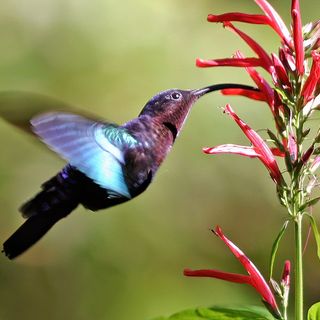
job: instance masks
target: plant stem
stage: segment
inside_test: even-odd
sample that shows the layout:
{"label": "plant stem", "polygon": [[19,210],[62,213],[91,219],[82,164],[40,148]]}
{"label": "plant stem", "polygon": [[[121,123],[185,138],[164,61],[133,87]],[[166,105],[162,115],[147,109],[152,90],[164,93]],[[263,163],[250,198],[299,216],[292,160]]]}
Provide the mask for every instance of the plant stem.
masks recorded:
{"label": "plant stem", "polygon": [[302,249],[303,251],[302,244],[302,213],[297,213],[295,220],[295,226],[294,230],[295,234],[295,320],[303,320],[303,264]]}
{"label": "plant stem", "polygon": [[283,319],[286,320],[288,319],[287,314],[287,307],[285,307],[284,310],[283,315]]}

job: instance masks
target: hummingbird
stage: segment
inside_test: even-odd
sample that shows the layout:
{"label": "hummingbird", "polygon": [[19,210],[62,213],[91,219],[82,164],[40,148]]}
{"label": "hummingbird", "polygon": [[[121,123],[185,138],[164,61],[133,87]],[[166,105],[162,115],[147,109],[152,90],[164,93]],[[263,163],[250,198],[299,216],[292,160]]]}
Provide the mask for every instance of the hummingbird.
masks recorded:
{"label": "hummingbird", "polygon": [[92,211],[96,211],[114,206],[133,199],[147,189],[154,178],[157,171],[171,149],[183,126],[193,104],[201,97],[211,92],[227,88],[237,88],[249,90],[258,90],[250,86],[235,84],[218,84],[194,90],[187,90],[171,89],[158,93],[146,103],[138,117],[121,125],[89,118],[74,113],[58,112],[50,112],[39,115],[31,119],[32,130],[48,147],[58,154],[68,162],[56,175],[41,185],[41,191],[20,207],[20,211],[26,220],[3,244],[3,251],[9,259],[13,259],[27,250],[41,238],[60,220],[66,217],[80,205]]}

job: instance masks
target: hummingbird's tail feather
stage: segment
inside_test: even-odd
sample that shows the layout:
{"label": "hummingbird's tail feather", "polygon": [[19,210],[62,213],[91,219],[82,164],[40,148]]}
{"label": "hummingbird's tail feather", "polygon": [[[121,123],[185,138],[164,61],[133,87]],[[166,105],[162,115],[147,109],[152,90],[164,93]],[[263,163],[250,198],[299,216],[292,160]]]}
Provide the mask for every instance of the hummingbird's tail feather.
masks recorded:
{"label": "hummingbird's tail feather", "polygon": [[61,179],[61,172],[48,181],[41,187],[44,189],[33,198],[24,204],[20,209],[23,215],[27,220],[17,231],[12,234],[8,240],[3,243],[3,251],[9,259],[13,259],[28,249],[47,233],[54,224],[71,213],[79,204],[79,197],[77,194],[77,188],[71,188],[70,181]]}
{"label": "hummingbird's tail feather", "polygon": [[25,218],[29,218],[33,216],[40,215],[48,215],[59,211],[62,218],[71,212],[79,203],[79,198],[77,195],[77,186],[76,181],[72,181],[69,177],[65,179],[63,176],[66,171],[62,171],[42,185],[43,190],[38,193],[35,197],[28,201],[20,207],[20,211]]}
{"label": "hummingbird's tail feather", "polygon": [[5,241],[3,245],[3,251],[9,259],[13,259],[28,249],[45,235],[55,223],[64,217],[56,212],[54,214],[44,215],[41,214],[33,216],[27,219],[25,223],[20,226],[18,230],[13,233],[8,240]]}

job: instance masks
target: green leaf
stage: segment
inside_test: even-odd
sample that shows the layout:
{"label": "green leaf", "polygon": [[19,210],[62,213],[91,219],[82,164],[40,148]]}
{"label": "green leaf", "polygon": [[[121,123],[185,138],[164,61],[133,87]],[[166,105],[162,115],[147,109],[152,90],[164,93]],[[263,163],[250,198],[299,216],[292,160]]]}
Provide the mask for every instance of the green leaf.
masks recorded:
{"label": "green leaf", "polygon": [[266,309],[260,307],[252,306],[247,306],[249,307],[237,308],[213,307],[209,308],[201,307],[193,309],[186,310],[175,314],[167,318],[158,318],[164,320],[276,320]]}
{"label": "green leaf", "polygon": [[313,154],[315,155],[319,155],[320,153],[320,147],[316,147],[318,148],[314,149]]}
{"label": "green leaf", "polygon": [[304,138],[309,134],[311,129],[309,128],[307,129],[306,130],[302,132],[302,137]]}
{"label": "green leaf", "polygon": [[284,91],[279,88],[275,87],[275,91],[279,94],[281,99],[284,104],[290,107],[294,108],[295,106],[295,105]]}
{"label": "green leaf", "polygon": [[287,219],[283,225],[277,237],[274,242],[272,247],[270,261],[269,270],[270,278],[274,277],[273,276],[273,271],[276,254],[278,250],[279,244],[283,236],[288,225],[289,221]]}
{"label": "green leaf", "polygon": [[304,205],[300,207],[300,211],[302,211],[308,207],[313,206],[320,200],[320,197],[316,197],[312,199],[311,199],[304,204]]}
{"label": "green leaf", "polygon": [[267,132],[271,140],[274,142],[275,146],[283,152],[285,151],[283,145],[279,140],[277,137],[271,130],[267,129]]}
{"label": "green leaf", "polygon": [[320,302],[318,302],[311,306],[311,307],[308,312],[308,320],[319,320],[320,318]]}
{"label": "green leaf", "polygon": [[316,241],[317,247],[317,253],[319,260],[320,258],[320,234],[315,220],[313,216],[309,214],[305,214],[309,217],[313,233]]}
{"label": "green leaf", "polygon": [[320,130],[318,130],[316,135],[315,140],[314,138],[315,143],[319,143],[320,141]]}

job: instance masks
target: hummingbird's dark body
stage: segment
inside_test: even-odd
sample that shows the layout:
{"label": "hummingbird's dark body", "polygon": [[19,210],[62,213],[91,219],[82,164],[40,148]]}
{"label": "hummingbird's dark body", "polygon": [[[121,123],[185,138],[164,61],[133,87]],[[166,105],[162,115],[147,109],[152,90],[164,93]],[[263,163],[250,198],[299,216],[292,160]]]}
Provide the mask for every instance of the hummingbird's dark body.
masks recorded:
{"label": "hummingbird's dark body", "polygon": [[22,206],[20,210],[27,220],[3,245],[4,252],[11,259],[25,251],[42,237],[55,223],[69,214],[80,204],[86,208],[95,211],[113,206],[132,199],[144,191],[152,181],[159,167],[170,150],[183,125],[192,105],[200,96],[223,87],[236,87],[240,85],[219,85],[197,90],[170,90],[160,93],[151,99],[143,109],[138,117],[120,126],[114,124],[87,119],[78,115],[65,113],[50,113],[38,116],[31,121],[35,133],[54,151],[58,153],[69,162],[58,174],[42,185],[42,191]]}

